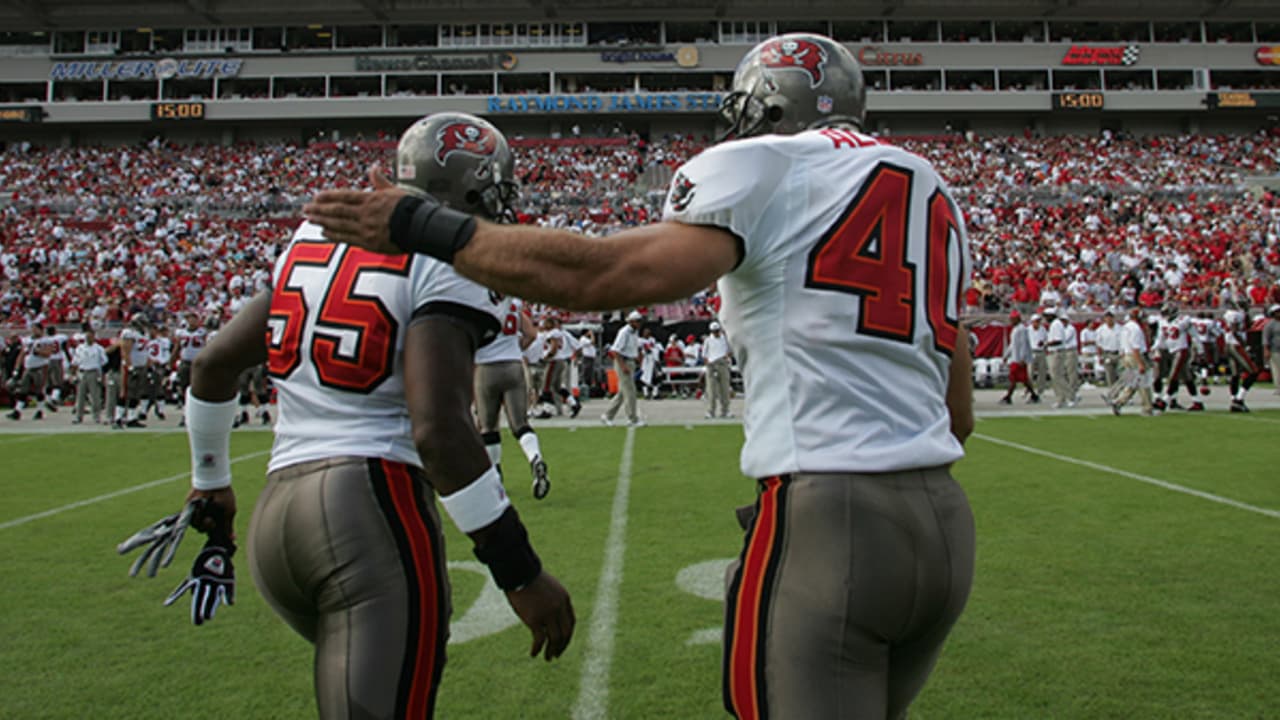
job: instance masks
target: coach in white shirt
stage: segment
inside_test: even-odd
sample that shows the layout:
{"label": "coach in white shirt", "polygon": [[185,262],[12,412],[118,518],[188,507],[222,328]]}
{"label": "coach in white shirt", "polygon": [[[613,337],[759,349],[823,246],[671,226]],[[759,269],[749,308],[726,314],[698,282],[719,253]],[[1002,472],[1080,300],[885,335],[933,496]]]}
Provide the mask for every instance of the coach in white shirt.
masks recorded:
{"label": "coach in white shirt", "polygon": [[1121,341],[1122,327],[1116,324],[1114,312],[1109,309],[1103,314],[1103,323],[1096,329],[1096,342],[1108,388],[1104,398],[1109,402],[1113,399],[1117,391],[1116,383],[1119,376],[1119,368],[1121,352]]}
{"label": "coach in white shirt", "polygon": [[711,418],[715,416],[718,402],[721,408],[719,417],[731,417],[729,410],[729,400],[731,396],[731,355],[729,344],[718,322],[711,322],[710,328],[711,334],[703,341],[702,350],[705,361],[705,374],[708,405],[706,417]]}
{"label": "coach in white shirt", "polygon": [[639,343],[639,330],[643,317],[638,311],[633,311],[626,317],[627,323],[619,331],[608,351],[612,357],[620,391],[615,394],[601,419],[606,425],[611,425],[620,408],[625,404],[629,424],[636,425],[641,424],[636,408],[636,398],[635,375],[640,348]]}
{"label": "coach in white shirt", "polygon": [[94,424],[100,424],[103,398],[102,372],[109,359],[104,348],[96,342],[96,335],[92,327],[86,327],[83,341],[78,344],[74,351],[73,364],[78,370],[79,376],[77,388],[73,424],[80,424],[83,420],[86,398],[92,409]]}
{"label": "coach in white shirt", "polygon": [[1153,401],[1152,397],[1153,369],[1148,358],[1148,341],[1141,320],[1141,308],[1130,309],[1129,319],[1125,324],[1121,332],[1122,362],[1126,371],[1126,388],[1117,395],[1111,406],[1114,414],[1119,415],[1123,405],[1127,403],[1136,391],[1140,394],[1143,405],[1142,415],[1153,416]]}

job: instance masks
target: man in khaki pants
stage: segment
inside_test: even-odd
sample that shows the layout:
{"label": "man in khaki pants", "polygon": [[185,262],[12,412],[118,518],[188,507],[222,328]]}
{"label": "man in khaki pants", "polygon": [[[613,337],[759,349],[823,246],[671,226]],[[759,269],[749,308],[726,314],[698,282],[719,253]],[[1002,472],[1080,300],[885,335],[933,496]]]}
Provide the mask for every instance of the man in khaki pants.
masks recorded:
{"label": "man in khaki pants", "polygon": [[708,401],[707,418],[715,417],[717,404],[721,407],[719,417],[730,418],[729,403],[731,395],[731,357],[729,344],[718,322],[712,322],[709,329],[711,333],[704,342],[703,351],[705,362],[706,387]]}
{"label": "man in khaki pants", "polygon": [[637,359],[639,352],[639,331],[643,317],[638,311],[632,311],[626,318],[627,324],[620,329],[609,350],[618,379],[619,391],[615,394],[600,421],[611,426],[615,417],[625,402],[628,423],[634,425],[642,425],[636,409],[636,398],[635,375]]}
{"label": "man in khaki pants", "polygon": [[91,408],[95,425],[100,423],[104,396],[102,380],[103,370],[108,360],[105,349],[97,343],[95,331],[87,325],[84,330],[84,340],[75,348],[74,364],[79,374],[77,388],[73,424],[82,424],[87,399]]}
{"label": "man in khaki pants", "polygon": [[1113,414],[1119,416],[1122,408],[1136,392],[1140,394],[1143,405],[1142,415],[1153,416],[1152,385],[1153,379],[1151,362],[1147,358],[1148,342],[1141,321],[1141,308],[1133,308],[1121,334],[1122,364],[1125,370],[1123,383],[1126,387],[1116,395],[1112,405]]}

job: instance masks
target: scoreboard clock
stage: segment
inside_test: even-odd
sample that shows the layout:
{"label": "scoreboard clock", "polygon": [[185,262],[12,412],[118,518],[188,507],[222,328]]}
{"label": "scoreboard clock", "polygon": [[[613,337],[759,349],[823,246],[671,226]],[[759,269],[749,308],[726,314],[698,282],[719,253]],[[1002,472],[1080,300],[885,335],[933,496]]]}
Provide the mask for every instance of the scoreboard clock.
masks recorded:
{"label": "scoreboard clock", "polygon": [[165,101],[151,103],[151,119],[158,121],[181,121],[204,120],[206,108],[204,102],[196,101]]}
{"label": "scoreboard clock", "polygon": [[1104,110],[1104,93],[1097,91],[1076,91],[1074,92],[1060,92],[1052,94],[1052,109],[1057,110]]}

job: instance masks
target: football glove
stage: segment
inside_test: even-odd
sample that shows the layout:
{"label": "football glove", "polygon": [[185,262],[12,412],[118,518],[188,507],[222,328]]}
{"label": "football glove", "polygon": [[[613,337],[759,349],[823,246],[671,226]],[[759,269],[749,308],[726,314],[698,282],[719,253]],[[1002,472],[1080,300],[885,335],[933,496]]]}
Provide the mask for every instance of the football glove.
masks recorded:
{"label": "football glove", "polygon": [[226,536],[210,538],[194,561],[190,575],[164,601],[165,606],[172,605],[190,590],[191,594],[191,620],[197,626],[213,619],[219,605],[234,605],[235,581],[234,567],[231,559],[237,548]]}
{"label": "football glove", "polygon": [[160,567],[168,567],[173,560],[177,550],[193,518],[202,511],[205,501],[197,498],[186,504],[181,512],[166,517],[140,530],[117,546],[118,554],[124,555],[139,547],[148,546],[135,561],[128,572],[130,577],[135,577],[149,559],[151,560],[147,573],[148,577],[154,577]]}

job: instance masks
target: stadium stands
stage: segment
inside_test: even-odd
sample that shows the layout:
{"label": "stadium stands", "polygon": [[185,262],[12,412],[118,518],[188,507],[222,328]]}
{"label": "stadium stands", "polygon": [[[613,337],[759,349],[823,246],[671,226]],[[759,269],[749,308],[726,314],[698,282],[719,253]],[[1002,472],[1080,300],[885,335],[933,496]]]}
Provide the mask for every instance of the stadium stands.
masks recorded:
{"label": "stadium stands", "polygon": [[[1215,307],[1231,296],[1258,304],[1280,301],[1280,199],[1243,190],[1243,179],[1280,172],[1280,135],[1126,137],[1104,133],[1096,137],[938,137],[888,138],[933,161],[953,187],[966,213],[974,250],[974,289],[965,300],[971,312],[1002,312],[1013,307],[1028,310],[1057,295],[1060,302],[1089,312],[1110,305],[1157,304],[1171,298],[1193,307]],[[0,207],[4,217],[0,258],[0,325],[23,326],[30,322],[74,323],[89,318],[110,324],[141,310],[158,315],[226,308],[233,294],[262,288],[280,242],[288,236],[302,202],[322,187],[360,186],[371,163],[389,167],[395,142],[381,136],[363,141],[265,144],[43,148],[15,142],[0,156]],[[514,139],[522,197],[520,220],[600,235],[657,217],[672,170],[707,145],[709,138],[674,135],[645,140],[633,135],[600,138]],[[667,319],[708,316],[707,296],[654,312]]]}

